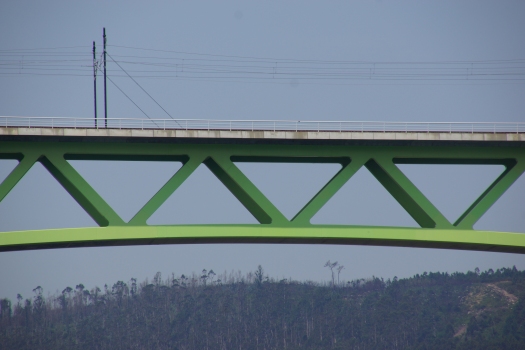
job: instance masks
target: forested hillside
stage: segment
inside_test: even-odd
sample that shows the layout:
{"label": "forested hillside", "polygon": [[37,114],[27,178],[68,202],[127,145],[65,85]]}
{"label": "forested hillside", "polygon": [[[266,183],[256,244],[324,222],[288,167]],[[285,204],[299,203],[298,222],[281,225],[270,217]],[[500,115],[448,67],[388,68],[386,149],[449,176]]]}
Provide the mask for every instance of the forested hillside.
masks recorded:
{"label": "forested hillside", "polygon": [[33,297],[25,299],[19,296],[17,301],[0,300],[0,349],[7,349],[454,349],[525,349],[525,272],[507,268],[494,271],[446,274],[442,273],[425,273],[406,279],[383,280],[375,277],[338,284],[337,278],[326,284],[271,279],[259,267],[255,272],[244,275],[234,273],[217,275],[211,270],[189,276],[171,276],[165,279],[158,272],[151,282],[119,281],[110,286],[88,290],[81,284],[65,288],[61,294],[46,298],[41,287],[35,288]]}

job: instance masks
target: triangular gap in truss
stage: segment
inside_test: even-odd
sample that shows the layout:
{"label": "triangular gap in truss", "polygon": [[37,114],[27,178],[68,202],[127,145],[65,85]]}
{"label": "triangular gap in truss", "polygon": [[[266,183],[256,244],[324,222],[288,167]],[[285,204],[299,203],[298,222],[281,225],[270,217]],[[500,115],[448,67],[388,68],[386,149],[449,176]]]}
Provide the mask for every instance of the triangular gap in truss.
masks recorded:
{"label": "triangular gap in truss", "polygon": [[0,185],[5,179],[19,163],[19,161],[15,159],[0,159]]}
{"label": "triangular gap in truss", "polygon": [[37,162],[33,166],[0,203],[0,232],[9,231],[30,230],[60,228],[87,227],[98,226],[95,222],[43,166]]}
{"label": "triangular gap in truss", "polygon": [[201,164],[187,180],[183,182],[180,186],[147,221],[147,225],[197,224],[253,224],[257,223],[254,217],[249,212],[205,165]]}
{"label": "triangular gap in truss", "polygon": [[117,213],[126,223],[134,216],[182,166],[181,162],[161,161],[126,161],[92,160],[69,160],[69,162],[94,189]]}
{"label": "triangular gap in truss", "polygon": [[282,213],[287,219],[292,219],[334,176],[341,169],[341,165],[337,163],[267,163],[235,162],[236,165],[254,184]]}
{"label": "triangular gap in truss", "polygon": [[366,168],[362,167],[358,172],[351,177],[348,181],[321,209],[311,220],[312,224],[356,225],[377,226],[416,227],[420,227],[405,210]]}
{"label": "triangular gap in truss", "polygon": [[452,224],[470,207],[470,206],[497,178],[506,168],[502,165],[477,165],[423,164],[396,164],[399,168],[412,182]]}
{"label": "triangular gap in truss", "polygon": [[512,185],[493,205],[480,219],[474,226],[474,229],[479,230],[485,230],[505,232],[512,232],[525,233],[525,174],[522,174]]}

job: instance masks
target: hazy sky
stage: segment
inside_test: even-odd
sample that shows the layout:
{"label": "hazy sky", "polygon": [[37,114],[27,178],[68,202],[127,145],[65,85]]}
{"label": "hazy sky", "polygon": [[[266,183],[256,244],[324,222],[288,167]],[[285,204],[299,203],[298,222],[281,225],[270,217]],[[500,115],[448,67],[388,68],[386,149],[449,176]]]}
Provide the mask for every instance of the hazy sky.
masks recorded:
{"label": "hazy sky", "polygon": [[[525,3],[521,1],[350,2],[272,1],[261,2],[201,1],[184,2],[96,1],[82,3],[67,1],[0,1],[0,61],[21,61],[18,69],[0,68],[0,115],[30,116],[93,117],[93,81],[91,76],[33,75],[22,62],[60,58],[60,53],[80,52],[87,61],[71,61],[68,55],[59,66],[89,70],[92,40],[96,41],[99,54],[102,47],[102,27],[107,27],[108,53],[122,62],[129,56],[166,57],[175,53],[129,49],[125,47],[177,51],[179,59],[202,57],[179,52],[262,58],[331,61],[402,62],[439,62],[525,59]],[[136,277],[141,280],[161,271],[164,276],[208,269],[251,271],[260,263],[271,276],[326,281],[330,272],[322,266],[329,259],[345,265],[342,276],[347,279],[375,276],[402,277],[425,271],[462,271],[513,266],[525,269],[524,255],[440,250],[378,247],[299,245],[220,245],[181,245],[70,249],[0,253],[0,295],[14,299],[17,292],[28,298],[38,284],[48,293],[81,283],[90,288]],[[174,118],[332,120],[432,121],[525,121],[525,81],[430,81],[312,80],[260,81],[253,79],[242,82],[228,80],[143,78],[137,80]],[[36,164],[0,205],[0,231],[93,226],[93,222],[40,164]],[[254,219],[203,165],[150,220],[149,224],[192,223],[253,223]],[[180,165],[167,163],[137,164],[102,162],[72,162],[76,168],[124,218],[130,218]],[[413,221],[364,168],[314,217],[313,223],[326,223],[415,226]],[[502,170],[496,166],[403,166],[403,170],[450,220],[456,219]],[[293,216],[338,169],[334,165],[238,165],[288,217]],[[474,227],[478,229],[525,232],[525,180],[522,176]],[[111,77],[150,116],[163,119],[167,115],[129,79],[122,77],[114,63],[107,64]],[[108,82],[108,116],[138,118],[144,116],[121,92]],[[13,161],[0,161],[0,181],[17,163]],[[102,78],[98,79],[99,116],[102,112]],[[123,67],[137,75],[139,68],[123,63]],[[45,51],[55,56],[33,56]]]}

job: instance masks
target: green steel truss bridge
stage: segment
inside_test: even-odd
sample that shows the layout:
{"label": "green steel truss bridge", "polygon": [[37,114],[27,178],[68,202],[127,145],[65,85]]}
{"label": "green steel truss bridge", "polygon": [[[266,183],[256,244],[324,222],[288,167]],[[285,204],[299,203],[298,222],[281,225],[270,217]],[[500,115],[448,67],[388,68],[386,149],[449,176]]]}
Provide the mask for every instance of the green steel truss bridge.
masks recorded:
{"label": "green steel truss bridge", "polygon": [[[103,120],[62,118],[0,117],[0,159],[17,159],[19,163],[0,185],[1,202],[35,163],[40,162],[100,227],[0,232],[0,251],[72,247],[184,243],[304,243],[373,245],[438,248],[525,253],[525,234],[474,230],[473,226],[501,196],[525,171],[525,123],[418,123],[348,122],[250,121],[109,119],[106,126]],[[182,166],[142,207],[131,220],[125,222],[114,210],[70,164],[69,160],[109,160],[182,162]],[[147,221],[153,214],[201,164],[205,165],[256,219],[260,224],[244,225],[185,225],[149,226]],[[314,225],[309,221],[361,167],[366,167],[380,183],[418,224],[421,228],[335,225]],[[465,211],[455,222],[449,222],[434,205],[398,168],[397,164],[430,164],[503,165],[505,170]],[[291,220],[287,219],[277,208],[236,166],[237,162],[331,163],[341,164],[341,168],[324,186]]]}

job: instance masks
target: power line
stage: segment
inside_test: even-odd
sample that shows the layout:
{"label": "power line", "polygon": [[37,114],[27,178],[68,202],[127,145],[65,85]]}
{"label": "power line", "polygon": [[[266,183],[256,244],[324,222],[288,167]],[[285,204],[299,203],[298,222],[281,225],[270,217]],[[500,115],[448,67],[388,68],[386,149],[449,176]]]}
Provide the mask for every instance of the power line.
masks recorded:
{"label": "power line", "polygon": [[[447,80],[451,78],[460,80],[464,79],[491,80],[499,79],[503,80],[512,79],[522,79],[518,78],[525,75],[525,67],[516,67],[512,70],[500,69],[493,70],[479,69],[475,71],[455,70],[442,71],[428,70],[421,71],[413,70],[394,71],[389,70],[377,71],[371,74],[367,69],[361,70],[317,71],[305,71],[285,70],[276,72],[260,70],[246,70],[218,69],[194,67],[181,72],[176,69],[152,70],[139,70],[123,71],[129,77],[131,72],[136,73],[134,81],[136,83],[135,78],[179,77],[199,79],[203,78],[226,79],[233,77],[243,79],[314,79],[337,80],[344,79],[351,80],[360,79],[372,80],[395,79],[399,80],[412,79],[429,79]],[[89,72],[92,66],[85,66],[67,65],[63,66],[51,65],[0,65],[0,72],[21,71],[28,73],[51,72]]]}
{"label": "power line", "polygon": [[[452,81],[457,81],[472,82],[476,81],[481,83],[492,82],[521,81],[525,81],[525,77],[521,78],[505,77],[488,75],[472,76],[454,76],[448,77],[441,75],[437,77],[425,76],[403,77],[376,77],[370,78],[362,76],[350,77],[348,76],[344,77],[318,77],[314,76],[306,77],[295,77],[291,76],[277,77],[266,77],[262,76],[258,77],[227,75],[221,76],[199,75],[201,76],[167,75],[146,75],[138,76],[135,78],[146,79],[188,80],[200,81],[235,82],[230,79],[240,79],[236,82],[251,82],[255,83],[262,82],[273,82],[296,80],[318,82],[315,84],[330,85],[327,81],[366,81],[370,82],[391,81]],[[87,74],[63,73],[16,72],[0,72],[0,75],[7,76],[19,76],[23,75],[30,76],[59,76],[82,77],[89,77],[93,75],[88,70],[78,70],[80,72],[85,71]],[[129,77],[126,75],[117,75],[113,74],[112,77]],[[525,74],[519,74],[520,77]]]}
{"label": "power line", "polygon": [[[122,93],[144,114],[147,118],[151,119],[134,101],[113,81],[109,76],[108,76],[105,77]],[[156,125],[158,126],[157,123]]]}
{"label": "power line", "polygon": [[80,48],[88,50],[90,49],[90,46],[82,45],[84,46],[73,46],[57,47],[37,48],[14,49],[0,49],[0,52],[4,52],[13,51],[13,52],[18,51],[27,51],[44,50],[48,50],[65,49]]}
{"label": "power line", "polygon": [[[158,79],[156,78],[183,80],[208,81],[276,82],[290,80],[315,83],[327,84],[331,81],[350,81],[354,80],[367,81],[476,81],[490,84],[496,82],[523,81],[525,74],[525,59],[462,61],[392,62],[350,61],[271,59],[248,56],[235,56],[193,53],[178,51],[131,48],[137,50],[146,50],[176,53],[180,55],[195,54],[199,57],[180,56],[176,57],[167,57],[127,55],[111,55],[111,60],[149,96],[170,118],[175,119],[136,81],[141,78]],[[48,56],[53,48],[35,49],[25,52],[14,50],[0,50],[0,72],[1,76],[30,75],[82,76],[82,73],[92,69],[92,60],[88,58],[88,52],[82,53],[74,52],[69,55],[63,48]],[[138,69],[126,70],[122,67],[126,65],[135,65]],[[111,74],[114,78],[121,75]],[[118,48],[123,46],[111,45]],[[86,56],[85,60],[79,55]],[[17,60],[18,55],[23,59]]]}
{"label": "power line", "polygon": [[67,73],[63,74],[59,73],[33,73],[27,72],[13,73],[7,72],[9,73],[0,73],[0,75],[7,76],[19,76],[23,75],[30,76],[58,76],[62,77],[66,76],[71,77],[90,77],[93,75],[91,74],[77,74]]}
{"label": "power line", "polygon": [[[346,79],[341,82],[337,82],[328,80],[311,80],[301,81],[301,85],[345,86],[368,86],[372,85],[377,86],[434,86],[439,85],[448,86],[452,85],[459,86],[480,86],[489,83],[492,85],[521,85],[525,79],[497,79],[487,80],[443,79],[425,80],[421,79],[403,80],[366,80],[358,79],[350,80]],[[219,79],[212,77],[190,78],[192,77],[169,77],[161,75],[162,76],[144,76],[143,79],[185,81],[219,83],[265,84],[280,85],[290,85],[290,81],[286,79],[246,80],[234,80],[239,78],[237,77],[223,78]],[[86,74],[64,74],[42,73],[0,73],[0,76],[8,77],[35,76],[58,77],[92,77],[92,73]],[[128,77],[125,75],[111,75],[114,77]],[[344,81],[355,81],[345,83]]]}
{"label": "power line", "polygon": [[116,65],[124,71],[129,78],[133,80],[133,82],[143,90],[159,107],[172,119],[175,119],[155,100],[131,75],[127,73],[127,71],[123,69],[121,65],[116,61],[115,61],[111,55],[107,54]]}
{"label": "power line", "polygon": [[499,63],[519,61],[525,61],[524,58],[499,60],[482,60],[460,61],[405,61],[406,62],[398,61],[348,61],[344,60],[342,61],[324,60],[292,59],[286,58],[264,57],[249,56],[227,55],[214,54],[179,51],[172,50],[152,49],[134,47],[117,45],[107,45],[109,46],[137,50],[158,52],[173,53],[189,55],[204,56],[216,57],[233,58],[245,59],[266,60],[270,60],[270,62],[281,61],[306,62],[331,63],[336,64],[411,64],[434,64],[438,63],[443,64],[455,64],[488,63]]}
{"label": "power line", "polygon": [[[278,67],[266,65],[196,64],[186,63],[183,70],[182,63],[169,63],[126,61],[117,60],[112,56],[112,60],[122,69],[119,63],[166,68],[162,70],[133,70],[137,73],[169,73],[190,75],[190,73],[198,75],[206,72],[215,75],[223,73],[252,75],[293,76],[323,76],[327,78],[333,77],[357,77],[361,75],[366,78],[371,76],[377,79],[384,77],[396,77],[402,79],[407,76],[416,76],[422,78],[426,76],[437,76],[480,77],[485,75],[498,76],[523,75],[525,71],[523,64],[510,66],[490,67],[477,66],[473,67],[398,67],[394,66],[364,67],[340,67],[306,66],[282,65]],[[48,70],[50,66],[58,69],[65,70],[67,66],[78,67],[74,62],[92,62],[87,60],[20,60],[0,61],[0,69],[17,69],[22,68]]]}

